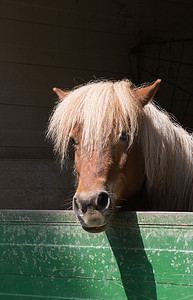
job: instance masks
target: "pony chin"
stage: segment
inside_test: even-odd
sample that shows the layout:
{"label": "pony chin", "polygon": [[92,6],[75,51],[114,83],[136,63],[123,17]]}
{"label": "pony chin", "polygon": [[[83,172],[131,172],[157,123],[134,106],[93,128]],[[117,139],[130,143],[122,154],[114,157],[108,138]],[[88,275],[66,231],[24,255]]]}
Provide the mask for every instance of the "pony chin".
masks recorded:
{"label": "pony chin", "polygon": [[108,220],[108,222],[104,225],[96,227],[90,227],[83,225],[82,224],[82,228],[86,231],[90,233],[99,233],[103,232],[107,230],[110,224],[110,220]]}
{"label": "pony chin", "polygon": [[95,225],[95,226],[90,224],[90,226],[86,223],[85,223],[83,218],[82,220],[82,218],[78,216],[78,218],[83,229],[88,232],[91,233],[99,233],[107,230],[111,222],[112,215],[110,216],[109,217],[109,218],[104,221],[102,225]]}
{"label": "pony chin", "polygon": [[110,225],[112,216],[114,214],[108,215],[108,219],[107,216],[102,218],[101,223],[99,222],[95,224],[92,221],[92,217],[91,220],[86,220],[83,218],[79,216],[77,216],[81,225],[84,230],[90,233],[99,233],[107,230]]}

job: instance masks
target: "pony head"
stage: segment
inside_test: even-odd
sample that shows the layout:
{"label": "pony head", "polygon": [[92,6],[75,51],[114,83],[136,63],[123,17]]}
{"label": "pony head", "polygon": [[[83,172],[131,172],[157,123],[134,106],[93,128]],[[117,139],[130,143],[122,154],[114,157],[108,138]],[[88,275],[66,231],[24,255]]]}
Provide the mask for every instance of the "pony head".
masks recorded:
{"label": "pony head", "polygon": [[152,85],[138,89],[132,86],[131,82],[126,80],[115,82],[108,81],[91,83],[68,92],[64,92],[60,89],[54,88],[60,99],[50,119],[48,131],[48,136],[53,140],[55,152],[59,153],[61,158],[62,164],[67,157],[70,150],[74,149],[74,159],[76,172],[78,176],[78,186],[75,194],[73,198],[73,208],[83,228],[90,232],[100,232],[106,230],[114,212],[117,208],[123,205],[125,199],[131,199],[130,204],[130,208],[132,208],[132,201],[135,201],[135,196],[140,190],[144,182],[144,172],[140,158],[140,152],[138,144],[138,130],[144,107],[148,102],[152,100],[159,86],[161,80],[158,80]]}

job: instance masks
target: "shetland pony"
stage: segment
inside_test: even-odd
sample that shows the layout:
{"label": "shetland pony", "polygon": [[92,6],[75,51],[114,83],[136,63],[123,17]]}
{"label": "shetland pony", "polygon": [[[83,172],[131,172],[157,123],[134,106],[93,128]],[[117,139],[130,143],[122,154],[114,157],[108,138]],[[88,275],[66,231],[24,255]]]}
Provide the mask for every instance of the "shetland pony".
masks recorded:
{"label": "shetland pony", "polygon": [[90,83],[70,91],[64,91],[54,88],[60,99],[50,118],[48,129],[48,136],[54,143],[54,151],[60,155],[62,164],[67,157],[70,149],[74,148],[75,156],[75,167],[78,178],[78,186],[73,199],[73,208],[79,219],[83,228],[90,232],[100,232],[107,229],[114,212],[118,209],[141,210],[154,210],[193,211],[193,137],[171,119],[167,113],[155,105],[152,101],[158,89],[161,80],[158,79],[154,84],[137,88],[127,80],[114,82],[108,81],[102,81]]}

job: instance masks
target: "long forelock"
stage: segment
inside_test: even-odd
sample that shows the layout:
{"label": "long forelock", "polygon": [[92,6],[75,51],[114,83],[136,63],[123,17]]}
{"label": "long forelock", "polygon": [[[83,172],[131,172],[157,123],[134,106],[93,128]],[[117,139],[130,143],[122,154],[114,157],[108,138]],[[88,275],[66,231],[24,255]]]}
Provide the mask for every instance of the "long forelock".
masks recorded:
{"label": "long forelock", "polygon": [[82,139],[81,144],[85,147],[92,149],[96,147],[102,148],[110,142],[115,144],[124,130],[130,135],[130,145],[131,145],[138,129],[138,117],[140,113],[140,108],[135,98],[130,81],[125,80],[114,82],[108,81],[96,82],[77,88],[70,92],[66,98],[56,106],[49,121],[48,136],[54,143],[54,151],[60,154],[62,162],[66,158],[68,149],[69,139],[72,134],[75,127],[78,126],[81,130]]}

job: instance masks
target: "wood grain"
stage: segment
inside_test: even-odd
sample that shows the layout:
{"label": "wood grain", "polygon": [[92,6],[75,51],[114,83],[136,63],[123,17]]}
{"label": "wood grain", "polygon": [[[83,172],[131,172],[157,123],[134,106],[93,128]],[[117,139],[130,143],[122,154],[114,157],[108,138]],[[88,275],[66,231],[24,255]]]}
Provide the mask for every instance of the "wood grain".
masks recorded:
{"label": "wood grain", "polygon": [[62,171],[61,172],[60,166],[51,160],[2,160],[0,163],[0,208],[7,209],[70,209],[72,205],[72,199],[75,188],[74,187],[74,179],[72,175],[74,167],[70,166]]}

